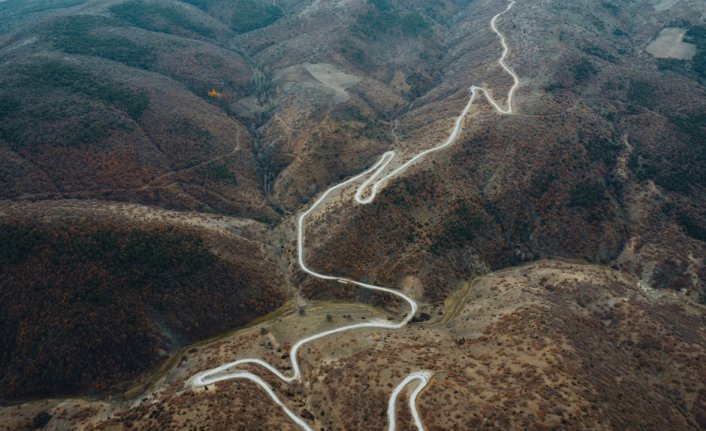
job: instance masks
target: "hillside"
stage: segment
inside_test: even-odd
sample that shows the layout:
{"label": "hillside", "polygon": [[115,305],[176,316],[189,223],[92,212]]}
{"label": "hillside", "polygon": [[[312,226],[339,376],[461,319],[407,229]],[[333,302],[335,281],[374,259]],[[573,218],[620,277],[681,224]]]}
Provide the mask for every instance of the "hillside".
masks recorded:
{"label": "hillside", "polygon": [[[117,216],[100,220],[73,215],[71,222],[28,222],[19,217],[18,208],[7,209],[0,226],[0,296],[3,306],[0,313],[2,323],[0,365],[3,369],[0,399],[20,398],[40,394],[102,393],[124,391],[135,378],[144,378],[167,359],[172,351],[186,344],[215,335],[272,311],[285,301],[272,261],[263,258],[257,244],[237,236],[217,237],[205,230],[173,223],[148,222],[131,228],[128,218]],[[24,208],[23,212],[49,218],[59,212]]]}
{"label": "hillside", "polygon": [[[414,324],[399,332],[365,331],[315,343],[303,353],[311,386],[277,387],[286,402],[308,417],[318,429],[370,429],[384,428],[386,417],[380,410],[391,388],[407,369],[440,369],[420,397],[420,412],[428,430],[463,429],[512,429],[541,430],[551,428],[579,430],[589,427],[602,430],[628,428],[698,430],[706,426],[704,309],[661,298],[639,289],[631,277],[602,267],[546,261],[478,278],[451,297],[441,316],[425,324]],[[258,355],[277,364],[290,339],[327,324],[326,312],[332,313],[333,325],[344,324],[350,312],[353,318],[378,316],[380,312],[363,306],[327,306],[301,316],[293,314],[190,351],[171,373],[163,390],[131,407],[79,401],[57,401],[34,405],[34,415],[45,409],[55,426],[66,424],[89,430],[224,428],[293,430],[298,428],[256,386],[239,380],[195,391],[182,391],[183,380],[197,371],[230,359],[231,349]],[[19,428],[32,419],[30,411],[10,407],[2,414],[2,423]],[[399,401],[400,423],[406,429],[411,418],[404,402]],[[391,363],[399,364],[399,369],[390,371]]]}
{"label": "hillside", "polygon": [[[335,209],[315,223],[311,236],[321,239],[314,249],[314,267],[392,286],[411,273],[420,279],[431,299],[442,300],[453,285],[447,281],[545,257],[557,256],[607,264],[635,275],[651,286],[682,291],[696,301],[706,302],[704,273],[705,239],[704,186],[706,125],[701,114],[706,110],[706,94],[701,80],[661,71],[657,60],[634,48],[636,40],[656,30],[651,22],[627,19],[646,7],[643,3],[626,3],[617,8],[566,8],[549,1],[531,7],[516,8],[512,32],[526,36],[510,38],[516,54],[510,61],[523,78],[516,102],[519,115],[497,119],[485,106],[478,109],[461,142],[393,181],[372,205]],[[399,117],[396,132],[401,142],[419,142],[418,124],[424,116],[411,112]],[[445,111],[451,103],[460,109],[463,98],[433,102],[421,112]],[[654,16],[667,22],[688,16],[692,6]],[[475,36],[459,49],[484,57]],[[580,26],[587,15],[595,22],[588,30]],[[557,15],[563,16],[561,26],[550,24]],[[320,292],[320,286],[312,283],[309,292]]]}
{"label": "hillside", "polygon": [[[376,317],[392,321],[403,312],[400,300],[307,273],[297,256],[297,219],[324,191],[376,164],[386,151],[396,151],[385,175],[417,154],[443,142],[469,100],[471,86],[481,86],[502,104],[514,81],[498,61],[503,49],[499,33],[509,48],[507,62],[520,78],[510,115],[500,115],[483,96],[476,99],[454,144],[417,162],[385,184],[370,204],[356,204],[352,196],[360,182],[335,192],[306,221],[305,260],[314,271],[405,291],[422,305],[414,324],[393,335],[382,331],[347,333],[304,351],[303,372],[329,377],[286,386],[270,378],[267,382],[318,429],[339,429],[349,418],[343,398],[366,390],[372,395],[355,406],[351,424],[385,427],[384,405],[390,390],[413,368],[443,369],[420,395],[419,408],[429,429],[582,429],[591,422],[601,429],[704,428],[703,354],[706,293],[706,7],[698,0],[617,0],[608,2],[518,1],[497,22],[498,34],[488,23],[509,4],[499,0],[340,0],[183,0],[0,1],[0,327],[0,400],[65,396],[123,396],[123,401],[40,401],[0,410],[0,424],[25,429],[40,412],[49,411],[56,429],[188,428],[295,427],[258,387],[238,380],[181,392],[190,374],[251,353],[285,368],[288,349],[303,334],[328,323]],[[275,316],[254,329],[229,333],[273,312]],[[400,401],[400,421],[413,415]],[[279,335],[270,325],[293,324]],[[336,395],[334,381],[350,382]],[[648,412],[664,407],[663,418]]]}

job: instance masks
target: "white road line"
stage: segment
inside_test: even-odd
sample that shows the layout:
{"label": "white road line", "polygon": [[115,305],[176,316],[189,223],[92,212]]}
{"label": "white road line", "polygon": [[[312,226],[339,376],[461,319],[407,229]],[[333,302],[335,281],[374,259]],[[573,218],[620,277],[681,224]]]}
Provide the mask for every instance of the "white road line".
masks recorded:
{"label": "white road line", "polygon": [[[297,245],[298,263],[302,271],[317,279],[336,281],[343,284],[353,284],[370,290],[382,292],[398,297],[409,304],[410,310],[399,323],[373,320],[332,329],[306,337],[296,342],[292,347],[289,355],[293,373],[288,377],[263,360],[254,358],[240,359],[194,375],[187,382],[188,387],[196,388],[231,379],[245,379],[253,382],[265,390],[269,397],[298,425],[305,431],[314,431],[304,420],[285,405],[266,382],[253,373],[235,369],[241,364],[260,365],[286,384],[301,380],[301,370],[297,356],[299,350],[303,345],[334,334],[357,329],[398,329],[404,327],[414,316],[418,308],[417,303],[411,298],[396,290],[361,282],[347,278],[321,274],[311,269],[306,265],[304,255],[304,237],[306,220],[330,196],[337,191],[368,176],[355,192],[355,201],[359,204],[368,204],[374,201],[377,194],[387,181],[398,175],[427,155],[441,150],[453,144],[460,133],[464,121],[478,95],[482,93],[488,101],[499,114],[509,115],[513,113],[512,102],[514,94],[519,85],[519,78],[505,61],[509,51],[504,35],[497,29],[497,19],[511,9],[516,2],[512,0],[506,9],[494,16],[490,22],[491,29],[499,36],[503,49],[499,62],[502,67],[513,79],[513,84],[507,95],[507,108],[501,107],[490,95],[486,88],[474,86],[470,87],[471,95],[469,101],[457,119],[449,136],[441,145],[422,151],[377,181],[396,156],[395,151],[388,151],[369,169],[326,190],[297,220]],[[417,430],[424,431],[424,426],[417,408],[417,398],[429,381],[432,374],[427,371],[418,371],[410,374],[395,388],[388,401],[388,431],[396,431],[396,402],[399,395],[411,382],[418,382],[416,388],[409,395],[409,405]],[[366,191],[370,188],[370,192],[365,196]]]}
{"label": "white road line", "polygon": [[498,113],[505,115],[513,114],[512,102],[514,94],[519,86],[519,78],[516,74],[505,62],[509,49],[504,36],[497,28],[497,19],[502,15],[510,10],[514,5],[516,1],[511,1],[505,10],[492,18],[490,25],[493,31],[499,36],[503,50],[499,63],[504,70],[513,78],[513,84],[507,95],[507,108],[502,108],[490,95],[488,90],[474,85],[470,87],[471,95],[468,103],[457,119],[451,133],[445,142],[438,146],[422,151],[372,185],[372,188],[366,198],[365,194],[368,188],[373,182],[385,169],[395,157],[394,150],[383,155],[384,162],[375,173],[358,188],[354,199],[360,204],[369,204],[374,200],[377,194],[387,181],[397,176],[422,158],[432,153],[445,149],[454,143],[462,129],[463,121],[469,112],[477,96],[482,93],[488,101]]}
{"label": "white road line", "polygon": [[419,394],[428,383],[431,376],[431,372],[414,372],[407,376],[394,390],[390,397],[388,404],[387,417],[388,415],[388,431],[395,431],[396,427],[396,405],[397,399],[401,391],[410,383],[416,380],[419,382],[414,390],[409,397],[409,407],[412,413],[415,424],[419,431],[424,431],[424,427],[416,406],[416,401]]}

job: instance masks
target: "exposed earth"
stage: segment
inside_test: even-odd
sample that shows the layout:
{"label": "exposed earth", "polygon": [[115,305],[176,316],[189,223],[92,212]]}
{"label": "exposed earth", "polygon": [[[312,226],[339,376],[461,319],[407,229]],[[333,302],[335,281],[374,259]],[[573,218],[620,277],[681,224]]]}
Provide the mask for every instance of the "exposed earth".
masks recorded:
{"label": "exposed earth", "polygon": [[682,41],[686,33],[686,29],[674,28],[664,28],[656,38],[645,50],[657,58],[672,58],[680,60],[691,60],[696,53],[696,45]]}
{"label": "exposed earth", "polygon": [[[660,299],[638,287],[634,278],[604,267],[549,261],[490,274],[463,284],[429,320],[393,332],[376,330],[349,332],[311,344],[301,352],[307,386],[287,386],[265,376],[289,405],[317,429],[382,429],[386,426],[385,404],[391,390],[408,371],[423,368],[437,370],[419,399],[419,409],[427,430],[464,429],[645,429],[702,429],[706,424],[706,321],[703,308],[677,299]],[[361,304],[320,303],[308,309],[303,317],[294,311],[180,353],[177,366],[164,375],[156,392],[130,403],[74,399],[45,401],[3,409],[3,426],[23,430],[40,411],[49,411],[56,429],[116,430],[129,429],[299,429],[254,384],[237,380],[184,392],[184,381],[194,373],[240,356],[261,357],[285,370],[289,361],[281,359],[291,340],[352,321],[388,317],[382,310]],[[404,402],[398,404],[401,429],[408,429],[411,418]],[[400,365],[400,371],[391,372],[390,363]]]}
{"label": "exposed earth", "polygon": [[[497,62],[503,47],[487,23],[508,4],[497,0],[448,0],[430,3],[383,0],[306,1],[192,0],[186,2],[81,0],[10,0],[0,3],[0,400],[0,429],[214,429],[300,429],[259,386],[241,379],[194,388],[186,384],[195,374],[239,358],[261,358],[288,374],[292,344],[303,337],[355,322],[400,321],[409,308],[402,300],[307,274],[297,260],[297,220],[325,190],[372,167],[388,150],[396,153],[387,173],[420,152],[444,143],[477,84],[502,104],[514,81]],[[478,96],[453,143],[385,182],[368,205],[354,204],[355,185],[332,196],[308,218],[306,238],[307,265],[316,272],[400,290],[421,305],[411,323],[398,330],[367,328],[313,341],[299,351],[302,381],[289,385],[256,367],[244,367],[262,378],[294,413],[316,430],[385,429],[389,396],[410,372],[429,370],[431,377],[413,402],[426,429],[706,429],[706,7],[699,0],[586,2],[520,1],[497,23],[509,46],[507,62],[520,77],[512,115],[499,115],[490,103]],[[408,385],[395,404],[398,429],[416,429],[407,401],[416,386]]]}

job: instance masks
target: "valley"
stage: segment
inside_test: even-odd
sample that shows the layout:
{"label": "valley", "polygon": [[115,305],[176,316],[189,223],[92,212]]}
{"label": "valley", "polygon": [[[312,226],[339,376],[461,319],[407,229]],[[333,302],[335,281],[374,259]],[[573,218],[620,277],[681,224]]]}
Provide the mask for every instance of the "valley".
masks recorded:
{"label": "valley", "polygon": [[1,340],[0,429],[115,430],[140,429],[391,429],[702,429],[706,424],[705,349],[706,253],[704,195],[706,82],[700,72],[706,11],[699,2],[620,1],[578,5],[554,1],[445,0],[434,4],[385,0],[327,2],[284,0],[270,5],[255,0],[166,2],[155,0],[57,2],[58,14],[9,1],[0,4],[14,18],[0,25],[0,245]]}
{"label": "valley", "polygon": [[[497,27],[497,19],[514,6],[514,2],[510,2],[506,9],[492,18],[489,25],[500,38],[503,50],[499,62],[503,69],[512,76],[514,82],[507,94],[507,109],[502,109],[485,88],[472,86],[470,100],[455,122],[452,131],[444,143],[415,155],[408,161],[373,183],[388,167],[395,157],[395,152],[386,152],[379,161],[368,170],[331,188],[325,192],[298,218],[297,231],[297,248],[298,260],[301,270],[312,276],[321,280],[336,281],[342,284],[352,284],[376,292],[383,292],[401,299],[411,305],[402,322],[395,324],[382,321],[360,323],[329,330],[298,340],[292,347],[289,354],[293,375],[286,376],[266,362],[259,359],[244,359],[231,362],[201,373],[189,380],[189,385],[196,388],[232,379],[244,379],[252,381],[264,389],[273,401],[282,407],[287,415],[305,431],[314,431],[302,418],[285,406],[269,386],[258,376],[246,371],[234,371],[240,365],[254,364],[265,368],[287,384],[301,380],[301,372],[297,357],[299,349],[306,344],[342,332],[361,329],[400,329],[409,323],[417,312],[417,303],[411,298],[395,290],[349,279],[320,274],[308,268],[305,263],[304,254],[304,227],[308,216],[315,211],[333,193],[363,178],[368,177],[358,188],[355,194],[355,201],[360,204],[372,203],[378,191],[386,182],[395,177],[428,154],[441,150],[455,142],[460,132],[465,119],[478,95],[483,94],[488,102],[501,114],[512,114],[512,97],[519,84],[519,77],[504,63],[509,50],[504,37]],[[414,419],[415,426],[420,430],[425,429],[416,407],[417,397],[428,383],[434,373],[424,370],[409,373],[391,394],[388,404],[388,429],[392,431],[396,430],[396,401],[399,393],[411,383],[417,381],[417,386],[409,396],[409,408]],[[369,196],[363,197],[369,187]]]}

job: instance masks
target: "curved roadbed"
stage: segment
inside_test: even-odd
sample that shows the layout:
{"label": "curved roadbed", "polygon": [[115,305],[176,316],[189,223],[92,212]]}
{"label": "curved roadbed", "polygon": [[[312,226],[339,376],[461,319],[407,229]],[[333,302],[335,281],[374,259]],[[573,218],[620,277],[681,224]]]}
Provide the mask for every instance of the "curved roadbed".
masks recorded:
{"label": "curved roadbed", "polygon": [[[442,144],[418,153],[402,164],[384,175],[396,155],[395,151],[388,151],[369,169],[328,189],[312,204],[310,208],[299,216],[297,224],[298,264],[303,271],[313,277],[323,280],[335,281],[346,284],[353,284],[363,288],[396,296],[409,304],[410,310],[400,322],[394,323],[379,320],[349,325],[315,334],[297,341],[292,347],[289,355],[292,367],[292,374],[287,376],[265,361],[255,358],[240,359],[194,375],[187,381],[187,387],[196,388],[231,379],[246,379],[260,386],[277,405],[304,431],[315,431],[309,424],[285,405],[269,385],[260,377],[250,372],[237,369],[239,365],[248,364],[261,366],[285,383],[299,382],[301,378],[301,371],[298,359],[298,352],[303,345],[337,333],[365,328],[386,329],[400,329],[409,323],[416,313],[418,306],[414,300],[397,290],[365,283],[351,279],[322,274],[306,266],[304,254],[304,239],[306,220],[315,211],[334,193],[366,177],[355,193],[355,201],[359,204],[368,204],[374,201],[377,194],[387,181],[397,176],[427,155],[442,150],[455,142],[462,129],[463,123],[477,97],[482,94],[497,112],[502,115],[513,115],[512,103],[513,97],[519,83],[519,78],[505,62],[509,51],[504,35],[497,29],[497,20],[514,6],[515,2],[511,1],[503,11],[494,16],[490,22],[491,29],[499,36],[503,49],[499,64],[513,79],[513,84],[507,95],[507,107],[503,108],[491,96],[486,88],[475,86],[470,87],[470,100],[457,118],[449,137]],[[390,396],[387,409],[388,423],[388,431],[396,431],[396,404],[400,393],[408,386],[416,382],[416,386],[408,398],[410,410],[417,429],[424,431],[424,426],[417,408],[417,398],[433,376],[431,371],[421,370],[412,373],[399,383]]]}

